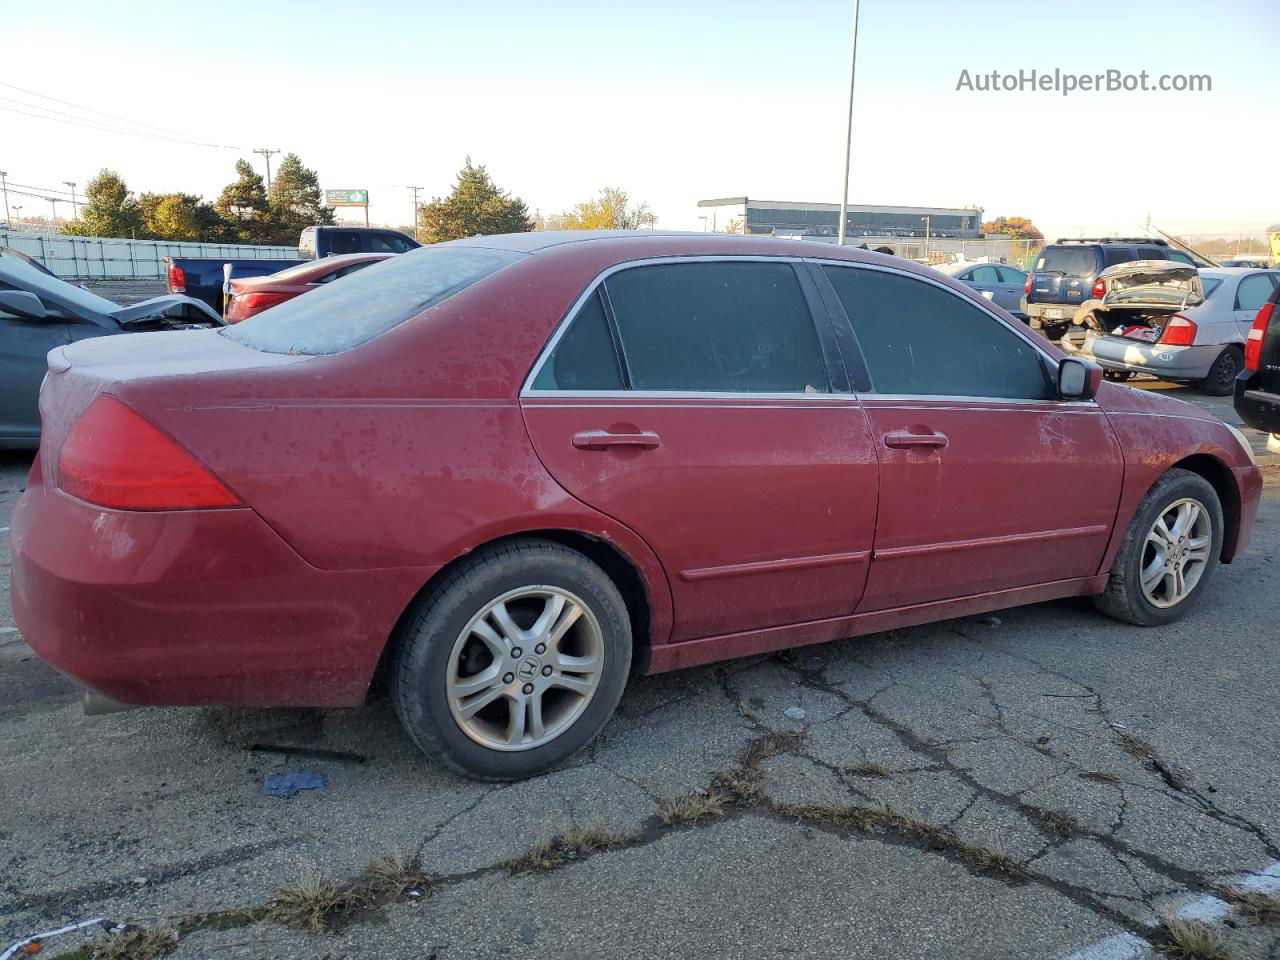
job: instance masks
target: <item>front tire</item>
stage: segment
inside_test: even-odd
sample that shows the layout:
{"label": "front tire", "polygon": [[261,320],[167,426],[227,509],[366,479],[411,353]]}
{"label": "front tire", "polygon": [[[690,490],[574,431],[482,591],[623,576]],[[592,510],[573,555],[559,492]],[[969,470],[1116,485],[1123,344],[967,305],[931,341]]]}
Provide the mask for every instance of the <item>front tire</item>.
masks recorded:
{"label": "front tire", "polygon": [[616,586],[598,566],[576,551],[555,542],[530,539],[481,549],[457,566],[419,602],[398,639],[392,673],[392,700],[403,726],[424,752],[458,773],[481,780],[499,781],[523,778],[553,769],[587,745],[607,722],[621,697],[630,670],[632,641],[628,610]]}
{"label": "front tire", "polygon": [[1238,346],[1232,345],[1224,349],[1199,385],[1201,391],[1210,396],[1227,396],[1233,393],[1237,375],[1243,367],[1243,352]]}
{"label": "front tire", "polygon": [[1190,471],[1174,468],[1159,478],[1137,509],[1118,552],[1105,592],[1093,599],[1097,608],[1111,617],[1140,626],[1162,625],[1179,619],[1198,601],[1218,564],[1223,542],[1223,513],[1217,492],[1206,479]]}

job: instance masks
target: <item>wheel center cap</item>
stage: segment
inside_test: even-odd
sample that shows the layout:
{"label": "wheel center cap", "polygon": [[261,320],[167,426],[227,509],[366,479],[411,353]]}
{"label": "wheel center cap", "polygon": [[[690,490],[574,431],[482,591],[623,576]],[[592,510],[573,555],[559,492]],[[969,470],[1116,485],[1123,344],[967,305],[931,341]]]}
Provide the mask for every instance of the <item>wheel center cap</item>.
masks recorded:
{"label": "wheel center cap", "polygon": [[541,666],[540,661],[537,657],[530,656],[523,659],[517,669],[517,675],[521,680],[526,681],[531,680],[538,675]]}

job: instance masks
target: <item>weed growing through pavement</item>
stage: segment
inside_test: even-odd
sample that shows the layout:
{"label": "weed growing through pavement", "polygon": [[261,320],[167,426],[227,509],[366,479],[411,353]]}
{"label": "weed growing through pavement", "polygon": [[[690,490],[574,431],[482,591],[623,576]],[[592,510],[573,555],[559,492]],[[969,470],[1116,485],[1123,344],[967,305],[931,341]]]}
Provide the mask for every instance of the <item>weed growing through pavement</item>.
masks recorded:
{"label": "weed growing through pavement", "polygon": [[724,816],[724,799],[720,795],[712,793],[692,793],[682,797],[662,801],[658,809],[658,817],[668,826],[679,824],[695,823],[704,818]]}

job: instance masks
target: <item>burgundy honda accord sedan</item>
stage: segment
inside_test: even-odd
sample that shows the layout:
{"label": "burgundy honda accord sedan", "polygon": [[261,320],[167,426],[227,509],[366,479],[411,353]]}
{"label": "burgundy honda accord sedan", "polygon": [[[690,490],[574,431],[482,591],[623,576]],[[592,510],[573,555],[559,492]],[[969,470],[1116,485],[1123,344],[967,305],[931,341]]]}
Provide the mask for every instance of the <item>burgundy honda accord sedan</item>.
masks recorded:
{"label": "burgundy honda accord sedan", "polygon": [[42,657],[100,696],[131,704],[359,705],[382,675],[408,733],[432,757],[475,778],[508,779],[545,771],[588,744],[616,708],[630,671],[660,671],[1056,598],[1089,594],[1104,612],[1136,625],[1161,625],[1182,616],[1206,589],[1214,569],[1247,546],[1262,478],[1239,433],[1189,404],[1102,382],[1099,368],[1061,353],[965,286],[903,260],[833,246],[732,236],[535,233],[470,239],[409,251],[227,329],[91,339],[52,351],[41,399],[43,443],[13,520],[13,608],[23,635]]}

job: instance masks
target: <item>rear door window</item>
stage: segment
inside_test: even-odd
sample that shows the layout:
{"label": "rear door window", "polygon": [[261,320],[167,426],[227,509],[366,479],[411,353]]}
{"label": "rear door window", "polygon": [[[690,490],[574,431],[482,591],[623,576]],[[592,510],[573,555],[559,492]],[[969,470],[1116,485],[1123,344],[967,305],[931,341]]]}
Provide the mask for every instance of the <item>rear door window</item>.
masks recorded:
{"label": "rear door window", "polygon": [[992,266],[982,266],[973,269],[970,276],[972,282],[988,284],[994,284],[1000,282],[996,269]]}
{"label": "rear door window", "polygon": [[1268,274],[1254,274],[1245,277],[1241,280],[1237,288],[1235,309],[1256,311],[1265,303],[1270,296],[1274,288],[1274,284]]}
{"label": "rear door window", "polygon": [[789,262],[715,261],[639,266],[611,275],[605,285],[633,389],[644,391],[826,393],[830,390],[826,368],[815,325],[793,266]]}
{"label": "rear door window", "polygon": [[831,265],[823,267],[852,325],[865,360],[875,392],[887,394],[1009,398],[1041,400],[1054,398],[1039,351],[994,317],[956,293],[920,279],[888,271]]}
{"label": "rear door window", "polygon": [[1026,278],[1025,274],[1013,268],[1005,266],[997,266],[997,270],[1003,283],[1023,285]]}
{"label": "rear door window", "polygon": [[320,355],[339,353],[358,346],[523,258],[525,254],[493,249],[440,246],[418,250],[374,264],[337,283],[329,283],[219,332],[226,337],[263,352]]}
{"label": "rear door window", "polygon": [[1040,272],[1056,272],[1069,277],[1081,277],[1094,274],[1096,266],[1094,248],[1073,246],[1051,246],[1044,249],[1036,264],[1036,270]]}
{"label": "rear door window", "polygon": [[598,288],[584,302],[540,369],[532,385],[535,390],[566,390],[615,391],[625,387],[620,360]]}
{"label": "rear door window", "polygon": [[369,252],[378,253],[393,253],[397,254],[406,252],[411,249],[416,249],[405,238],[396,234],[374,234],[370,236]]}
{"label": "rear door window", "polygon": [[1148,246],[1140,246],[1137,250],[1139,260],[1164,260],[1168,259],[1167,248],[1153,245]]}

